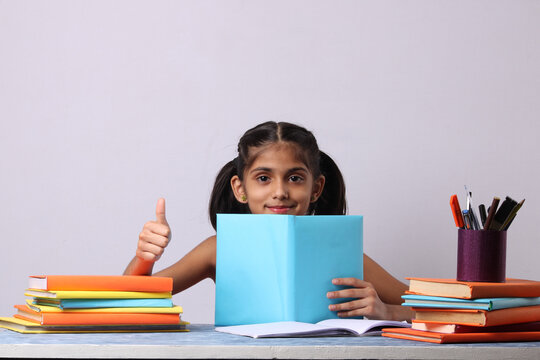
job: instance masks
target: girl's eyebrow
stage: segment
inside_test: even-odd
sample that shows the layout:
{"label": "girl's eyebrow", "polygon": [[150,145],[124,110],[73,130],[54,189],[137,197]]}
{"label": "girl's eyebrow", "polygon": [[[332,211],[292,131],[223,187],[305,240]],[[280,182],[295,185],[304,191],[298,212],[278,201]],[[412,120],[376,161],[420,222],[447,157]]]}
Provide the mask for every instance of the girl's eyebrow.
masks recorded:
{"label": "girl's eyebrow", "polygon": [[309,171],[308,172],[307,168],[303,167],[295,167],[290,169],[286,172],[288,173],[292,173],[300,171],[308,173]]}
{"label": "girl's eyebrow", "polygon": [[[250,173],[262,171],[265,172],[271,172],[273,171],[272,168],[264,167],[258,167],[256,168],[251,170]],[[307,173],[309,171],[304,167],[295,167],[290,169],[289,170],[288,168],[287,173],[291,173],[295,172],[302,171]]]}
{"label": "girl's eyebrow", "polygon": [[252,169],[249,173],[257,172],[261,171],[266,172],[272,172],[272,169],[271,168],[263,167],[259,167]]}

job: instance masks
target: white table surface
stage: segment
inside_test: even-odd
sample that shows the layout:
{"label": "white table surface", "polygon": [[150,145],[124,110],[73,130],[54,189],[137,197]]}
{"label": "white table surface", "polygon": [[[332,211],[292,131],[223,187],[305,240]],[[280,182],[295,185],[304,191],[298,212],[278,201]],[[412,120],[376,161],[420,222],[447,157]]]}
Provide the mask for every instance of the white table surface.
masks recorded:
{"label": "white table surface", "polygon": [[175,359],[199,359],[203,358],[226,359],[244,359],[248,358],[269,359],[273,358],[286,359],[441,359],[540,359],[540,342],[489,343],[467,344],[433,344],[422,342],[386,338],[380,336],[258,339],[216,332],[213,325],[201,325],[193,324],[188,326],[191,332],[165,333],[125,333],[65,334],[22,334],[0,328],[0,357],[5,358],[148,358]]}

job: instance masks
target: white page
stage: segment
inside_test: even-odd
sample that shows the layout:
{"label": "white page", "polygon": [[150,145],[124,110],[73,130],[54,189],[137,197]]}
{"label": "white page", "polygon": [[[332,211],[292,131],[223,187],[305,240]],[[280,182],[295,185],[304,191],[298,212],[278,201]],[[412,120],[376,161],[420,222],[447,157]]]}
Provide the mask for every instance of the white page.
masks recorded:
{"label": "white page", "polygon": [[358,334],[362,334],[366,332],[375,327],[411,327],[406,321],[376,320],[360,319],[329,319],[318,322],[317,324],[322,325],[329,328],[345,328],[350,329]]}
{"label": "white page", "polygon": [[[248,336],[256,338],[261,337],[275,337],[279,336],[283,337],[298,336],[312,336],[351,335],[355,333],[359,335],[363,334],[373,327],[384,326],[395,326],[406,327],[411,326],[405,322],[377,320],[353,319],[328,319],[315,324],[290,321],[257,324],[216,327],[215,330],[217,331],[239,335]],[[345,330],[350,328],[352,331]]]}

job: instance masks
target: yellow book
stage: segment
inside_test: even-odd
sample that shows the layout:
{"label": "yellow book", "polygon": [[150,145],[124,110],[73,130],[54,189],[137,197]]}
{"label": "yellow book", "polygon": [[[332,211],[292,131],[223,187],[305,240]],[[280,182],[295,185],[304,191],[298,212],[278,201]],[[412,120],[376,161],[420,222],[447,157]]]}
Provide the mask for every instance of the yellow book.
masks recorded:
{"label": "yellow book", "polygon": [[185,332],[190,331],[185,327],[190,323],[181,321],[179,324],[157,325],[71,325],[67,326],[59,325],[41,325],[37,323],[13,317],[0,317],[0,328],[3,328],[21,333],[81,333],[126,332]]}
{"label": "yellow book", "polygon": [[44,298],[69,299],[104,299],[137,298],[171,298],[172,296],[171,292],[143,292],[121,291],[50,291],[31,289],[27,289],[24,294],[31,297]]}

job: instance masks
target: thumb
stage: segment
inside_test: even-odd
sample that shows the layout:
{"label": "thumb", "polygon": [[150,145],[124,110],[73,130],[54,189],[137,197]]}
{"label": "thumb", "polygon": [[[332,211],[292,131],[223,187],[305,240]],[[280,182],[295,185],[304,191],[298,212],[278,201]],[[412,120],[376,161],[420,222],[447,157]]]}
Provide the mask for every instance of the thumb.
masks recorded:
{"label": "thumb", "polygon": [[165,212],[165,199],[163,198],[159,198],[156,207],[156,221],[161,224],[168,224],[166,219]]}

